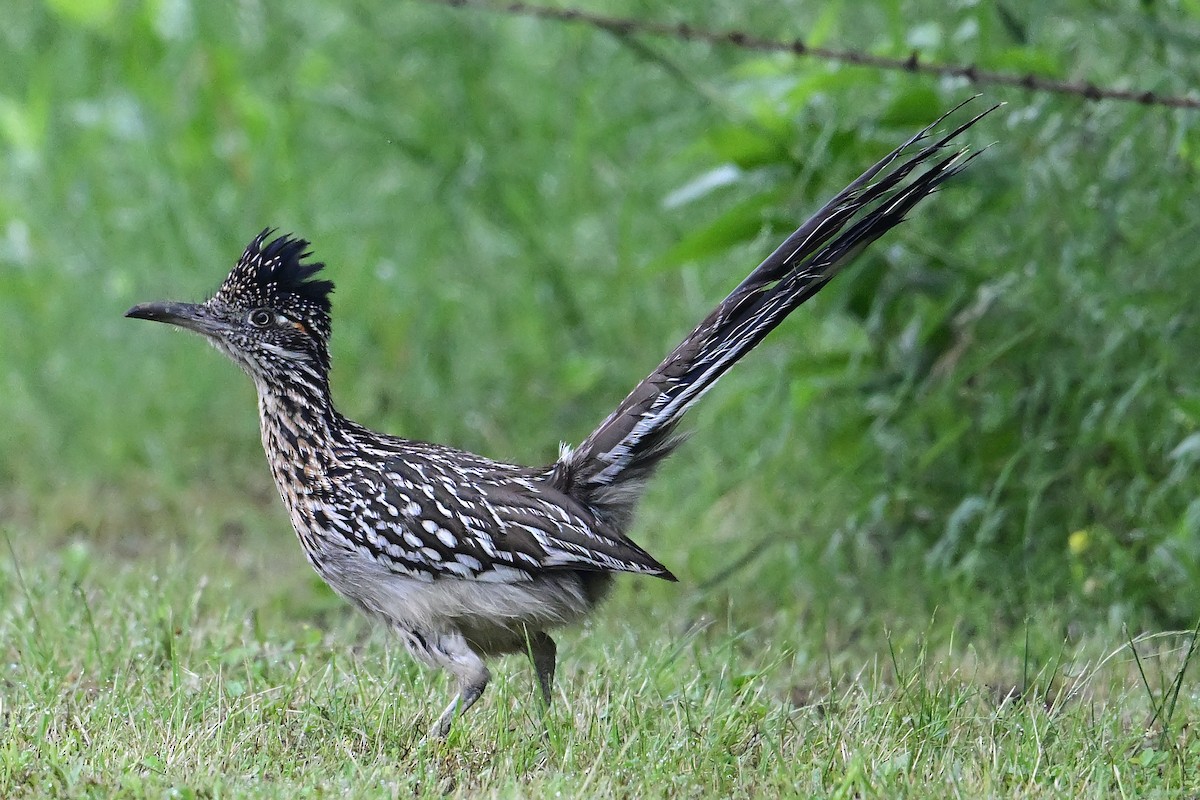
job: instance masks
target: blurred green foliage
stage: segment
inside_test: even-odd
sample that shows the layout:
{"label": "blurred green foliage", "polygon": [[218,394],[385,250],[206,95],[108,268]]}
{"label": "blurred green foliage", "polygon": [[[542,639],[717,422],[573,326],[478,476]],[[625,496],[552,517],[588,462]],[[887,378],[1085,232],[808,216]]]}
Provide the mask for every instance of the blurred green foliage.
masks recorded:
{"label": "blurred green foliage", "polygon": [[[84,537],[135,555],[172,539],[202,549],[233,524],[277,548],[286,534],[258,448],[251,386],[198,342],[120,318],[134,301],[200,297],[214,288],[246,240],[267,224],[308,237],[336,280],[335,390],[346,413],[377,428],[533,463],[552,459],[558,440],[576,441],[798,221],[885,151],[976,89],[961,83],[635,36],[413,3],[144,0],[16,0],[0,29],[0,389],[7,418],[0,434],[0,517],[25,551]],[[1079,613],[1174,625],[1200,616],[1200,508],[1195,499],[1200,452],[1199,137],[1195,113],[984,88],[982,103],[1009,103],[969,136],[989,151],[750,357],[694,415],[695,439],[653,486],[636,538],[720,602],[727,592],[751,610],[801,602],[845,618],[869,603],[924,608],[967,597],[986,621],[1017,620],[1054,601]],[[810,42],[1049,74],[1177,94],[1200,84],[1200,12],[1194,4],[1140,3],[785,3],[750,1],[674,10],[643,2],[590,3],[602,12],[803,36]]]}

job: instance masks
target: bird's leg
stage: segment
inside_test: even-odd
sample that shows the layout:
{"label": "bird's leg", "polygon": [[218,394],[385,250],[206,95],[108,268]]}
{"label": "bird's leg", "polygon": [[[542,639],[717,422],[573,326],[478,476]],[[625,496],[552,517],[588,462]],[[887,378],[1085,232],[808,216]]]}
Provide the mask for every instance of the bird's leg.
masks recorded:
{"label": "bird's leg", "polygon": [[465,713],[481,696],[490,678],[490,674],[480,660],[478,671],[471,674],[458,674],[458,693],[454,700],[449,704],[432,728],[431,735],[440,739],[446,738],[455,718]]}
{"label": "bird's leg", "polygon": [[487,670],[479,656],[475,656],[475,664],[468,670],[453,669],[458,682],[458,693],[438,718],[433,724],[432,735],[444,740],[450,732],[450,727],[456,717],[461,716],[479,699],[492,675]]}
{"label": "bird's leg", "polygon": [[448,734],[455,718],[463,714],[480,698],[490,679],[490,674],[481,656],[473,650],[461,634],[433,635],[397,626],[397,631],[412,655],[425,663],[448,670],[456,678],[457,694],[432,727],[430,735],[443,740]]}
{"label": "bird's leg", "polygon": [[529,635],[528,642],[529,656],[534,667],[542,696],[547,708],[551,705],[553,684],[556,666],[556,645],[552,638],[542,630]]}

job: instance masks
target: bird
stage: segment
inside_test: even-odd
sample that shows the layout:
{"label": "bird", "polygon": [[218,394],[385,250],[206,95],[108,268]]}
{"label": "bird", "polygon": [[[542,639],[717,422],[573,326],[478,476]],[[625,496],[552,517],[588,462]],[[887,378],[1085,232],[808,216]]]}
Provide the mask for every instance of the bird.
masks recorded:
{"label": "bird", "polygon": [[996,106],[943,133],[933,132],[961,104],[884,156],[806,221],[741,282],[577,447],[562,445],[553,464],[531,467],[502,462],[446,446],[376,432],[340,414],[330,391],[331,283],[311,255],[309,241],[266,228],[253,238],[214,295],[202,303],[154,302],[132,306],[126,317],[166,323],[199,333],[248,373],[256,389],[262,442],[271,472],[307,560],[335,592],[394,632],[417,661],[449,671],[456,683],[453,699],[432,725],[431,735],[446,738],[455,720],[475,704],[490,681],[488,659],[521,652],[530,658],[544,704],[550,704],[558,652],[550,631],[581,621],[604,599],[619,572],[677,581],[675,574],[629,537],[635,508],[652,473],[681,442],[679,420],[724,373],[846,265],[982,151],[948,145]]}

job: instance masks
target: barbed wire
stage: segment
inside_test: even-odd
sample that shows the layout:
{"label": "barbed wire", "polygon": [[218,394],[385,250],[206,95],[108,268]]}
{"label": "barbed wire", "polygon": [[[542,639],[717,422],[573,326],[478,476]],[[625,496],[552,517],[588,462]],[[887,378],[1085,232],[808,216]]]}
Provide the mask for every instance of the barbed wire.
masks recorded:
{"label": "barbed wire", "polygon": [[494,3],[483,0],[420,0],[429,4],[588,25],[620,36],[639,34],[766,52],[779,52],[876,69],[961,78],[976,86],[1008,86],[1035,92],[1044,92],[1076,96],[1089,101],[1109,100],[1180,109],[1200,109],[1200,96],[1161,94],[1152,90],[1124,89],[1102,86],[1086,81],[1065,81],[1030,73],[1014,73],[989,70],[976,65],[938,62],[924,59],[915,51],[906,58],[887,57],[859,51],[807,45],[802,39],[785,40],[768,38],[740,30],[711,30],[684,23],[666,23],[606,15],[575,8],[555,8],[523,2]]}

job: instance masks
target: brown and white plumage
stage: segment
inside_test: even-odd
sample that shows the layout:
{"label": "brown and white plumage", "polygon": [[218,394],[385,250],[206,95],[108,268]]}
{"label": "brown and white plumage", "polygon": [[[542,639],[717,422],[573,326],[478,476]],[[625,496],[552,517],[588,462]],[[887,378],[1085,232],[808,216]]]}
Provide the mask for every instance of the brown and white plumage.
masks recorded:
{"label": "brown and white plumage", "polygon": [[966,150],[947,151],[945,146],[984,114],[933,140],[928,127],[884,158],[806,222],[736,288],[576,449],[565,448],[555,464],[533,468],[503,463],[444,446],[380,434],[344,418],[333,405],[329,387],[330,282],[315,277],[324,265],[307,261],[308,242],[263,231],[252,241],[216,294],[203,304],[153,303],[133,307],[128,316],[177,324],[205,335],[252,377],[257,388],[263,444],[276,483],[309,562],[337,592],[396,631],[416,658],[454,673],[460,692],[434,726],[440,735],[479,697],[489,679],[485,658],[518,650],[530,653],[547,702],[554,673],[555,645],[547,630],[582,619],[604,596],[615,573],[629,572],[676,580],[669,570],[625,535],[647,478],[679,442],[675,431],[682,415],[736,362],[846,264],[970,160]]}

